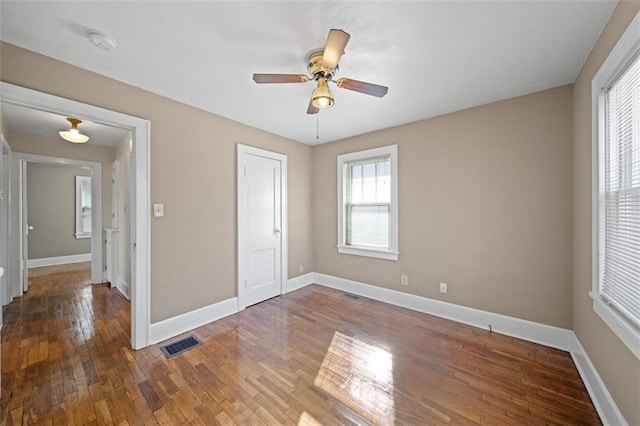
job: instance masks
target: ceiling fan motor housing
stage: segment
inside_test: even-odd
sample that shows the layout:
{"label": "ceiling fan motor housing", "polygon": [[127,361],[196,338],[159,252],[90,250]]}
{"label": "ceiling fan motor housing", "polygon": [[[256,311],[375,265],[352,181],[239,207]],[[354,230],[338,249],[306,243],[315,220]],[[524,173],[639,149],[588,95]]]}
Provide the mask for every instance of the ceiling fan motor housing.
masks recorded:
{"label": "ceiling fan motor housing", "polygon": [[323,50],[319,50],[311,53],[308,58],[308,64],[307,68],[310,75],[317,81],[321,78],[326,78],[327,80],[331,80],[332,76],[338,69],[338,67],[331,69],[322,66],[323,60]]}

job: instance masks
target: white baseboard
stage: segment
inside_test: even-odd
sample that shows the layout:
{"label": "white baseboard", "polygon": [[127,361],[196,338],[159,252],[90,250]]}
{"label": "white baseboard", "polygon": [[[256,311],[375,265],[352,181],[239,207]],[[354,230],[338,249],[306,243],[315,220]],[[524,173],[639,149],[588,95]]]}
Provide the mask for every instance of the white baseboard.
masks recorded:
{"label": "white baseboard", "polygon": [[314,283],[360,295],[387,303],[459,322],[487,330],[490,323],[494,332],[518,338],[567,351],[570,351],[572,331],[567,329],[551,326],[530,321],[463,306],[375,286],[319,273],[314,273]]}
{"label": "white baseboard", "polygon": [[126,298],[130,300],[129,286],[127,282],[123,281],[119,276],[116,280],[117,282],[116,287],[124,296]]}
{"label": "white baseboard", "polygon": [[623,416],[587,354],[576,335],[572,331],[571,351],[571,355],[588,392],[601,419],[604,425],[629,425]]}
{"label": "white baseboard", "polygon": [[605,425],[614,425],[619,426],[628,425],[575,334],[572,330],[556,327],[449,303],[332,276],[319,273],[313,273],[314,282],[320,285],[364,296],[387,303],[463,323],[485,329],[491,324],[493,331],[499,333],[563,350],[570,353],[599,415]]}
{"label": "white baseboard", "polygon": [[28,268],[49,266],[65,264],[73,263],[86,262],[91,262],[92,258],[91,253],[86,254],[73,255],[54,257],[34,259],[28,259],[27,264]]}
{"label": "white baseboard", "polygon": [[284,294],[298,289],[314,283],[315,282],[314,277],[316,275],[312,272],[287,280],[286,287]]}
{"label": "white baseboard", "polygon": [[[215,321],[238,312],[238,299],[235,297],[208,306],[155,323],[151,324],[149,328],[149,343],[150,345],[163,341],[201,326]],[[314,273],[309,273],[287,280],[285,293],[295,290],[314,283]],[[129,285],[118,277],[116,287],[125,297],[129,298]]]}
{"label": "white baseboard", "polygon": [[[449,303],[319,273],[312,272],[288,280],[285,293],[304,287],[313,283],[359,295],[387,303],[477,327],[487,330],[490,323],[494,332],[507,335],[570,352],[575,364],[601,419],[605,425],[628,425],[578,339],[572,330],[565,329]],[[151,325],[149,329],[149,345],[154,344],[238,312],[238,298],[234,297]]]}
{"label": "white baseboard", "polygon": [[149,329],[149,346],[186,332],[206,324],[223,318],[238,312],[238,298],[235,297],[216,303],[155,323],[150,324]]}

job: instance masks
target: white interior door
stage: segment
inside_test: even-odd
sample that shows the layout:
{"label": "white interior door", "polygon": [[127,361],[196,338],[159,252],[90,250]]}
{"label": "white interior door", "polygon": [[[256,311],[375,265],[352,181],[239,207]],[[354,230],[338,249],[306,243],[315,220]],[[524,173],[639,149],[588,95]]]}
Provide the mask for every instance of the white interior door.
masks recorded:
{"label": "white interior door", "polygon": [[283,293],[283,279],[286,274],[283,259],[283,253],[286,241],[283,211],[284,190],[283,168],[286,168],[286,156],[239,145],[239,160],[238,195],[239,207],[238,230],[239,290],[240,308],[255,304]]}

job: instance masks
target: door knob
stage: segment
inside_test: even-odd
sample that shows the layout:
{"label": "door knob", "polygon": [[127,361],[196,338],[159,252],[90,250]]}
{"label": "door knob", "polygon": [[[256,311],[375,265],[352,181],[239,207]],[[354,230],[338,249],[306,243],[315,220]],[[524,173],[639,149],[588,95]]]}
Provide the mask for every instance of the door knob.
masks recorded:
{"label": "door knob", "polygon": [[33,230],[34,228],[34,226],[27,226],[28,231],[29,230]]}

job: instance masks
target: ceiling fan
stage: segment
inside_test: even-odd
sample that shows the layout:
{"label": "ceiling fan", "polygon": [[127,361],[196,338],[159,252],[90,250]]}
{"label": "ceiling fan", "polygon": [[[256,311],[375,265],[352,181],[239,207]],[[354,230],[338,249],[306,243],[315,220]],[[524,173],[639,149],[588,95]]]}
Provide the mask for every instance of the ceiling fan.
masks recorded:
{"label": "ceiling fan", "polygon": [[337,87],[358,92],[377,97],[382,97],[388,92],[388,87],[346,78],[333,79],[338,69],[338,61],[344,53],[344,49],[350,39],[350,35],[341,29],[330,29],[324,49],[317,50],[310,53],[307,59],[309,75],[301,74],[265,74],[257,73],[253,74],[253,80],[259,84],[286,83],[305,83],[313,80],[317,85],[312,94],[306,114],[317,114],[319,110],[332,107],[335,101],[329,87],[329,82],[335,83]]}

